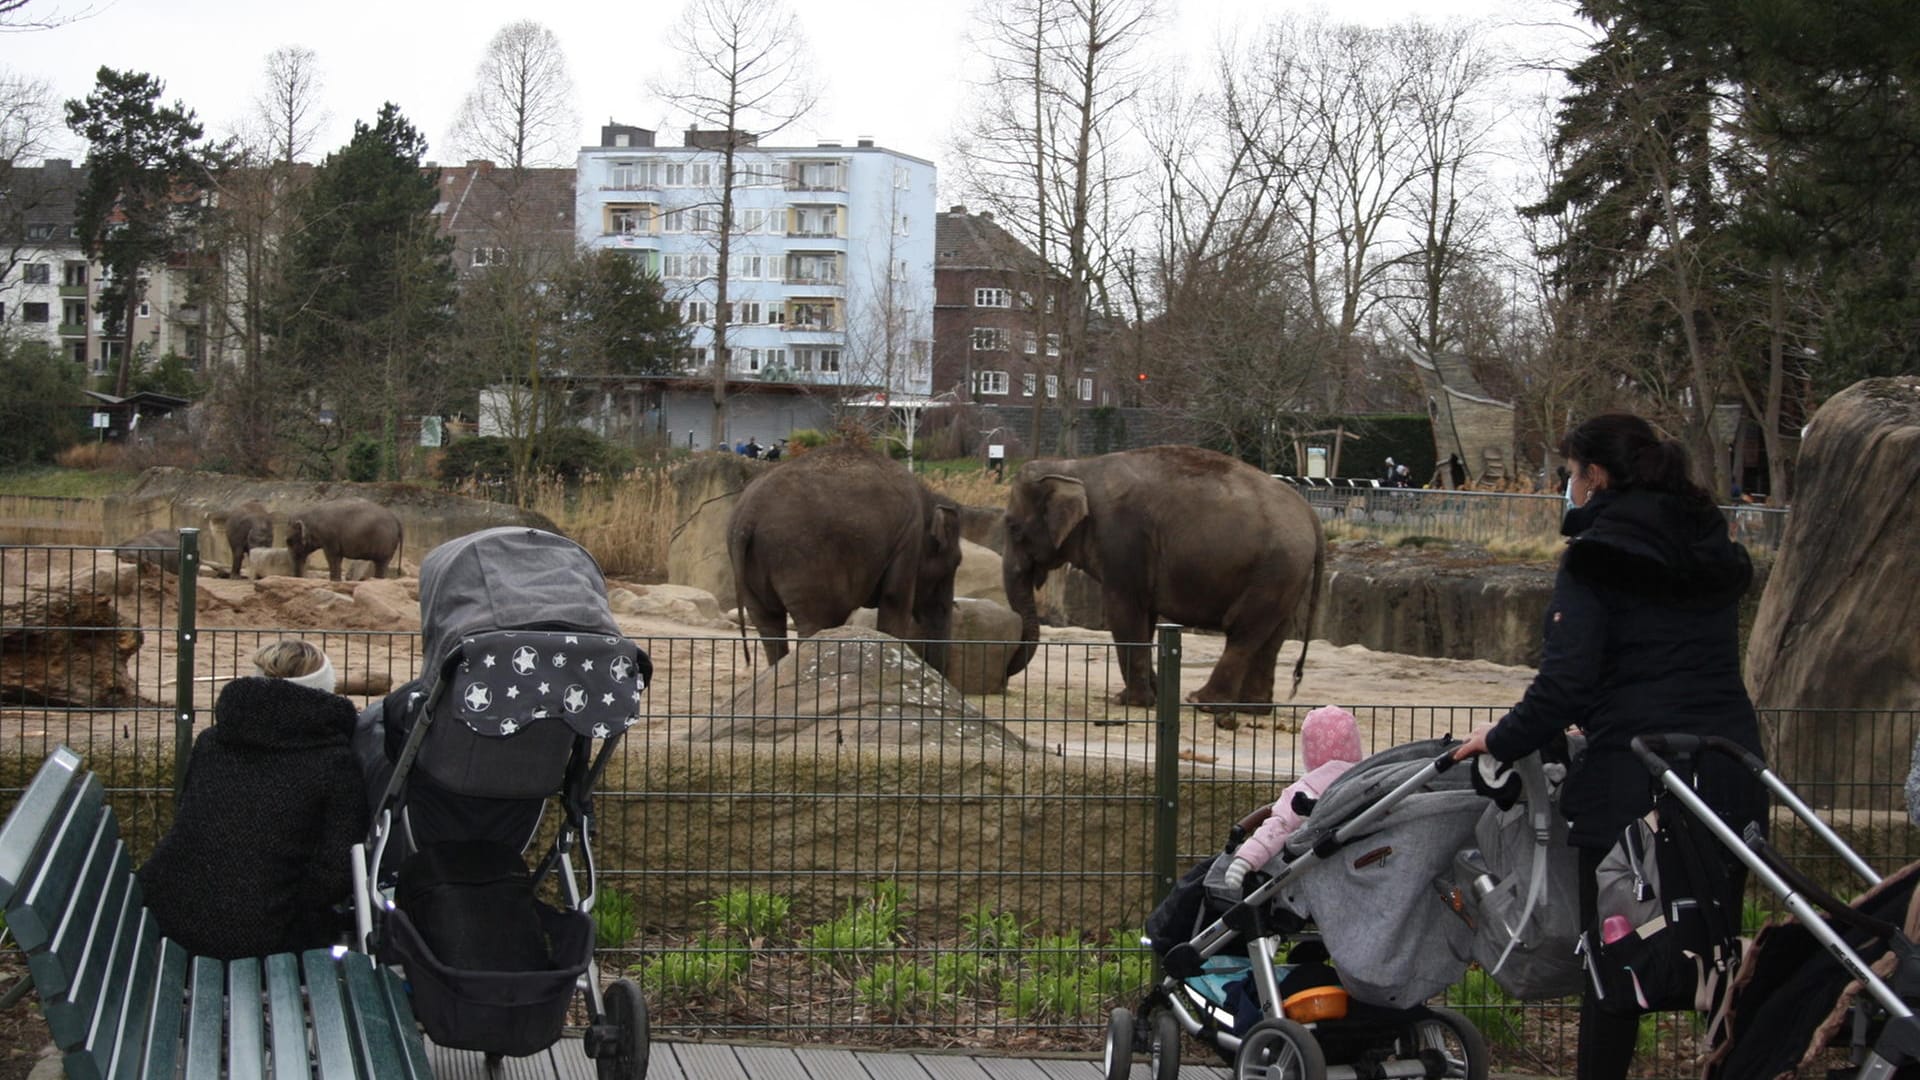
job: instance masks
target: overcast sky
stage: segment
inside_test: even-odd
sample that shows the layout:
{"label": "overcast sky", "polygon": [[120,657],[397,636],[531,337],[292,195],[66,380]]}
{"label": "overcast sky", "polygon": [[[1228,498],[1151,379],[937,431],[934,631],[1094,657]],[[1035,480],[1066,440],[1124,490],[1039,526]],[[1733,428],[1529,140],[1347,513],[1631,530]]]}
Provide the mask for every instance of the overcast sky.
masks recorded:
{"label": "overcast sky", "polygon": [[[166,82],[166,95],[193,108],[212,134],[229,133],[246,119],[263,83],[263,60],[276,47],[299,44],[316,52],[328,120],[319,133],[315,158],[347,141],[354,120],[370,121],[384,101],[393,100],[431,142],[429,158],[450,162],[449,127],[489,39],[506,22],[533,17],[559,36],[575,85],[581,144],[597,143],[599,125],[611,119],[661,130],[664,145],[684,123],[646,93],[648,77],[675,64],[664,45],[664,29],[677,14],[675,0],[651,4],[513,3],[504,0],[275,3],[268,0],[31,0],[27,15],[92,10],[90,15],[46,31],[0,34],[0,64],[15,73],[47,79],[60,100],[86,95],[100,65],[149,72]],[[804,26],[812,56],[823,74],[821,104],[782,141],[800,144],[871,136],[884,146],[944,164],[950,135],[967,104],[969,63],[964,39],[974,8],[956,0],[788,0]],[[1152,47],[1170,57],[1206,58],[1223,33],[1249,30],[1273,14],[1316,9],[1304,0],[1162,0],[1162,16]],[[1552,0],[1347,0],[1328,10],[1342,18],[1380,25],[1409,17],[1486,19],[1507,26],[1565,17]],[[85,147],[69,142],[64,151],[79,159]]]}

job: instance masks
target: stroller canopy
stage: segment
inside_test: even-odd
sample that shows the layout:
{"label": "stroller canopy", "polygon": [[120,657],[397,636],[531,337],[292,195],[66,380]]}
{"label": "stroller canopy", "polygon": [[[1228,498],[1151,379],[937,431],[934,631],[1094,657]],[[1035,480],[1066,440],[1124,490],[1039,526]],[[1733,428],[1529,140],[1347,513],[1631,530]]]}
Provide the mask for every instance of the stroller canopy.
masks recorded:
{"label": "stroller canopy", "polygon": [[522,527],[497,527],[457,538],[433,548],[423,559],[420,576],[420,610],[427,661],[436,666],[443,664],[465,638],[487,631],[511,629],[562,629],[616,636],[621,632],[607,605],[605,578],[593,557],[575,542],[553,533]]}

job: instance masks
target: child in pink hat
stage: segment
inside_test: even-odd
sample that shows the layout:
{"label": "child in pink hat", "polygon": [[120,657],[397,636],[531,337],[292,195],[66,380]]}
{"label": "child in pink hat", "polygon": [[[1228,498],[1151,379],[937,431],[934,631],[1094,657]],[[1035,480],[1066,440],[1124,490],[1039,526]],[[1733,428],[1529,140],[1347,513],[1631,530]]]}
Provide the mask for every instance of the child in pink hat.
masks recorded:
{"label": "child in pink hat", "polygon": [[1293,804],[1296,793],[1315,800],[1336,780],[1364,756],[1355,716],[1335,704],[1312,710],[1304,719],[1299,740],[1307,773],[1283,790],[1269,817],[1238,847],[1223,879],[1230,888],[1239,889],[1248,873],[1268,863],[1281,849],[1286,839],[1303,823]]}

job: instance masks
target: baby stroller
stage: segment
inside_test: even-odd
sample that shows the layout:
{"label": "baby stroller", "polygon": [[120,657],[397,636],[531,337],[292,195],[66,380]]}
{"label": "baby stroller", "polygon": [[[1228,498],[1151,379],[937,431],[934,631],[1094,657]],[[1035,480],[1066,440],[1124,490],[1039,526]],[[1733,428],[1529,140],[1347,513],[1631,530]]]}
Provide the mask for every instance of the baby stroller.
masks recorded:
{"label": "baby stroller", "polygon": [[[1526,823],[1529,849],[1549,842],[1545,811],[1552,795],[1536,757],[1520,770],[1529,801],[1490,805],[1474,768],[1452,769],[1453,740],[1442,738],[1390,748],[1354,766],[1325,791],[1307,821],[1266,869],[1272,877],[1239,896],[1221,880],[1233,851],[1263,814],[1236,824],[1221,855],[1195,866],[1149,918],[1144,943],[1161,955],[1165,975],[1135,1012],[1117,1008],[1110,1017],[1104,1064],[1108,1080],[1127,1077],[1133,1050],[1148,1050],[1153,1080],[1177,1077],[1182,1031],[1212,1045],[1240,1080],[1317,1080],[1354,1077],[1456,1077],[1485,1080],[1490,1056],[1479,1030],[1457,1012],[1424,1004],[1462,976],[1469,958],[1488,955],[1488,968],[1538,977],[1536,961],[1563,952],[1552,990],[1578,989],[1579,968],[1572,960],[1573,912],[1555,919],[1553,940],[1547,940],[1545,910],[1572,906],[1568,892],[1500,907],[1501,899],[1538,892],[1525,873],[1494,874],[1481,849],[1510,818]],[[1517,861],[1514,850],[1489,850],[1501,870]],[[1547,988],[1524,986],[1532,996],[1548,996]]]}
{"label": "baby stroller", "polygon": [[[354,740],[374,798],[373,831],[353,855],[358,946],[402,969],[411,985],[415,1015],[439,1045],[483,1052],[492,1073],[504,1057],[534,1054],[557,1042],[576,988],[585,995],[588,1024],[584,1045],[602,1080],[638,1080],[646,1075],[650,1040],[645,1003],[637,984],[622,979],[601,990],[593,961],[595,897],[592,792],[631,723],[652,672],[650,658],[621,633],[608,608],[604,579],[592,556],[569,539],[534,529],[507,526],[471,534],[436,547],[422,560],[420,596],[425,655],[422,676],[362,713]],[[561,811],[551,844],[530,869],[525,857],[555,796]]]}
{"label": "baby stroller", "polygon": [[[1743,956],[1729,992],[1724,1024],[1703,1068],[1707,1079],[1815,1075],[1828,1047],[1846,1047],[1849,1067],[1826,1075],[1859,1078],[1920,1077],[1920,951],[1914,943],[1920,935],[1920,862],[1882,878],[1751,752],[1718,736],[1667,735],[1635,737],[1631,746],[1663,790],[1697,820],[1763,884],[1781,897],[1793,918],[1761,930]],[[1676,764],[1704,753],[1728,755],[1752,771],[1766,789],[1870,887],[1850,905],[1788,864],[1752,824],[1739,835],[1688,785]]]}

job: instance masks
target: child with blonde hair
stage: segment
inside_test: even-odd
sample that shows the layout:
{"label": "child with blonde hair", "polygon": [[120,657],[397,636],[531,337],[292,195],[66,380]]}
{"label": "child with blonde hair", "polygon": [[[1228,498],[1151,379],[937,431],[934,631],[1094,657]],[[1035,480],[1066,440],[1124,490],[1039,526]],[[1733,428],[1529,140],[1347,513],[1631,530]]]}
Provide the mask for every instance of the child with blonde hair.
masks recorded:
{"label": "child with blonde hair", "polygon": [[1312,710],[1303,721],[1300,738],[1301,755],[1308,772],[1283,790],[1269,817],[1239,846],[1223,878],[1229,888],[1239,889],[1249,872],[1264,865],[1280,852],[1287,838],[1303,823],[1303,816],[1293,804],[1297,794],[1314,800],[1364,756],[1355,716],[1335,704]]}

